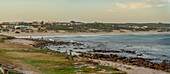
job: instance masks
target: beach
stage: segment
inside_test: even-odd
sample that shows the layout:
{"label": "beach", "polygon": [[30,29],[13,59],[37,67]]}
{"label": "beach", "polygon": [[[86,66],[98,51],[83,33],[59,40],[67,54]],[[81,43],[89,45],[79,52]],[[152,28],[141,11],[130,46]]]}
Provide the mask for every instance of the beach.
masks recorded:
{"label": "beach", "polygon": [[133,32],[128,30],[124,30],[124,32],[120,32],[119,30],[115,30],[112,32],[95,32],[97,33],[89,32],[90,33],[86,32],[79,32],[73,33],[65,32],[61,32],[57,33],[53,31],[44,32],[40,32],[26,33],[22,33],[22,32],[18,34],[17,34],[13,32],[6,32],[0,33],[1,34],[11,36],[57,36],[61,35],[59,36],[66,35],[103,35],[118,34],[137,34],[135,33],[144,34],[166,34],[166,33],[170,34],[170,32],[165,32],[151,31],[145,31]]}

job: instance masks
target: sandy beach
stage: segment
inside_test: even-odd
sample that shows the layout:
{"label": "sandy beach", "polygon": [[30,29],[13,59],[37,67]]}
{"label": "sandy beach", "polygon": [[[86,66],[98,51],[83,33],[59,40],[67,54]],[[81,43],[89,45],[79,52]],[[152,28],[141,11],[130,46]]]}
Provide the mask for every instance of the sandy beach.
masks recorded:
{"label": "sandy beach", "polygon": [[57,33],[53,31],[44,32],[40,32],[28,33],[21,33],[17,34],[13,32],[6,32],[0,33],[1,34],[11,36],[50,36],[65,35],[102,35],[117,34],[134,34],[138,33],[145,34],[168,34],[166,33],[170,34],[170,32],[164,32],[150,31],[144,31],[134,32],[126,30],[123,30],[126,32],[121,32],[117,30],[112,31],[114,32],[100,32],[94,33],[80,32],[75,33],[61,32]]}
{"label": "sandy beach", "polygon": [[92,60],[96,62],[100,62],[101,65],[110,66],[115,67],[121,70],[125,71],[129,74],[170,74],[170,73],[161,71],[160,70],[156,70],[147,68],[134,66],[120,63],[117,62],[105,61],[93,59]]}

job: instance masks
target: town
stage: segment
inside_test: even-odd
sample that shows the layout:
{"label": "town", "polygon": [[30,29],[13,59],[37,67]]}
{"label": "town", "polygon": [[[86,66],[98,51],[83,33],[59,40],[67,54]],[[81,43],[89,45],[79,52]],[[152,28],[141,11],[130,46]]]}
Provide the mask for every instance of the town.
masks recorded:
{"label": "town", "polygon": [[22,21],[20,22],[0,22],[0,33],[7,32],[13,32],[17,34],[21,33],[22,32],[27,33],[40,32],[44,32],[44,33],[49,31],[62,32],[66,32],[70,33],[75,32],[73,33],[80,32],[94,32],[92,33],[101,32],[113,32],[115,30],[119,30],[121,32],[126,32],[123,30],[128,30],[133,32],[140,31],[147,31],[156,30],[158,32],[169,32],[170,30],[170,24],[164,23],[158,22],[160,23],[100,23],[96,22],[92,23],[88,23],[72,21],[68,22],[56,22],[46,21],[48,22],[43,21],[37,22],[39,21],[27,22]]}

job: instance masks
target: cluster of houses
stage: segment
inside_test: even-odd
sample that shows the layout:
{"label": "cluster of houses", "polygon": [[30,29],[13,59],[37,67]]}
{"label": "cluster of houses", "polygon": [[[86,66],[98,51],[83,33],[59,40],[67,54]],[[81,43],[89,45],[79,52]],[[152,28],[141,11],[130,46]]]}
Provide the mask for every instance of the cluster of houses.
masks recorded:
{"label": "cluster of houses", "polygon": [[137,29],[142,28],[148,28],[148,26],[116,26],[114,27],[125,28],[133,28]]}
{"label": "cluster of houses", "polygon": [[84,23],[82,22],[71,21],[69,22],[58,22],[48,21],[49,22],[40,21],[42,22],[34,21],[31,23],[34,25],[43,25],[47,24],[54,25],[69,25],[67,26],[72,25],[82,25]]}
{"label": "cluster of houses", "polygon": [[29,26],[19,25],[1,25],[0,29],[20,29],[31,28],[35,28],[33,26]]}
{"label": "cluster of houses", "polygon": [[[48,26],[44,26],[47,25],[65,25],[69,26],[76,25],[81,25],[85,23],[81,22],[72,21],[68,22],[60,22],[46,21],[48,22],[43,21],[39,21],[27,22],[22,21],[20,22],[0,22],[0,29],[3,29],[1,28],[6,29],[21,29],[30,28],[34,28],[33,25],[37,25],[39,26],[35,28],[41,29],[45,29],[43,30],[47,29]],[[112,27],[125,28],[133,28],[137,29],[141,28],[145,29],[143,28],[148,28],[148,26],[136,26],[122,25],[116,24],[112,24],[111,23]],[[26,26],[23,24],[29,24],[33,26]],[[169,27],[168,29],[170,29]]]}
{"label": "cluster of houses", "polygon": [[56,25],[80,25],[84,23],[82,22],[71,21],[69,22],[56,22],[50,21],[46,22],[44,21],[40,21],[26,22],[22,21],[20,22],[0,22],[0,25],[18,25],[26,23],[31,23],[33,25],[41,25],[45,24]]}
{"label": "cluster of houses", "polygon": [[[0,29],[20,29],[31,28],[35,28],[32,26],[26,26],[22,25],[29,22],[26,22],[22,21],[20,22],[0,22]],[[39,25],[38,28],[39,29],[46,29],[47,27],[41,25],[49,24],[52,25],[69,25],[67,26],[72,25],[81,25],[84,23],[80,22],[71,21],[69,22],[54,22],[50,21],[46,22],[42,21],[41,22],[35,21],[31,22],[28,23],[31,23],[33,25]]]}
{"label": "cluster of houses", "polygon": [[26,22],[22,21],[20,22],[0,22],[0,29],[22,29],[29,28],[33,28],[33,26],[27,26],[21,25],[19,24],[24,24]]}
{"label": "cluster of houses", "polygon": [[22,21],[20,22],[0,22],[0,25],[15,25],[24,24],[26,22]]}

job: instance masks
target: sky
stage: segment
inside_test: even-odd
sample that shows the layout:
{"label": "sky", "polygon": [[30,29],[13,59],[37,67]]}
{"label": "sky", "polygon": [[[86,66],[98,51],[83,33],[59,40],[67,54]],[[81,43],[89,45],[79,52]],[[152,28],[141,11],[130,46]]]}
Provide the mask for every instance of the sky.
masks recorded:
{"label": "sky", "polygon": [[156,22],[161,22],[170,23],[170,0],[0,0],[0,21],[43,21],[41,20],[48,21],[70,21],[72,20],[86,22],[96,22],[117,23],[128,23],[139,22],[143,23],[147,22],[148,23]]}

